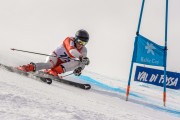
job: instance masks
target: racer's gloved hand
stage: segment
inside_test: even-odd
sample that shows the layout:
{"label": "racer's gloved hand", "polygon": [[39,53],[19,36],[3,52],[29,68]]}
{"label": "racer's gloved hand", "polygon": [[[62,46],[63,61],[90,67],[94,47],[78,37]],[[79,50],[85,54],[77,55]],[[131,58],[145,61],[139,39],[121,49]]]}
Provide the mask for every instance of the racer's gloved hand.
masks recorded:
{"label": "racer's gloved hand", "polygon": [[76,76],[80,76],[81,74],[82,68],[80,67],[78,68],[76,68],[73,72],[74,75]]}
{"label": "racer's gloved hand", "polygon": [[90,63],[90,61],[88,57],[81,57],[79,58],[81,62],[85,65],[89,65]]}

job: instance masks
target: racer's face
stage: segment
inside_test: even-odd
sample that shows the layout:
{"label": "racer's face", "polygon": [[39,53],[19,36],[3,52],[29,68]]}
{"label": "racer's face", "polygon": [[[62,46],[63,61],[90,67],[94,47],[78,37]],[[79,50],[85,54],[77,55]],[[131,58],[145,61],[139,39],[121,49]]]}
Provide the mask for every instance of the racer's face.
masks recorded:
{"label": "racer's face", "polygon": [[83,45],[78,43],[79,42],[74,43],[76,44],[76,48],[79,49],[80,49],[84,46]]}

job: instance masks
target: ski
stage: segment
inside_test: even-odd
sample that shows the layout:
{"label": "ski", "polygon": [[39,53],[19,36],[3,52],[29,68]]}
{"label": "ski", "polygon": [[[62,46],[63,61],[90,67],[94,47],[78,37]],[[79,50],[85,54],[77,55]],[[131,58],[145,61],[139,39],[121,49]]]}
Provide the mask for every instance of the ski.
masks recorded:
{"label": "ski", "polygon": [[47,77],[42,77],[38,76],[40,79],[49,84],[53,83],[52,82],[52,81],[56,81],[62,83],[76,87],[86,90],[88,90],[92,87],[91,86],[90,84],[84,84],[76,82],[70,81],[65,79],[59,78],[52,78],[54,79]]}
{"label": "ski", "polygon": [[54,81],[55,81],[69,85],[79,88],[86,90],[87,90],[91,89],[91,85],[89,84],[85,84],[72,81],[68,81],[70,80],[63,79],[59,77],[49,75],[41,71],[35,72],[26,72],[16,69],[15,67],[4,65],[0,63],[0,67],[3,68],[4,68],[8,71],[16,73],[20,75],[22,75],[30,78],[35,79],[42,82],[49,84],[51,84],[53,80]]}
{"label": "ski", "polygon": [[40,71],[34,76],[39,77],[42,79],[48,80],[52,79],[51,80],[66,84],[76,87],[86,90],[87,90],[91,89],[91,85],[89,84],[85,84],[72,81],[67,80],[59,77],[57,76],[52,76],[41,71]]}
{"label": "ski", "polygon": [[[52,83],[52,79],[48,78],[38,77],[40,80],[48,84],[51,84]],[[37,77],[37,76],[36,75],[36,77]]]}
{"label": "ski", "polygon": [[4,65],[0,63],[0,67],[5,69],[6,70],[10,72],[17,73],[17,74],[31,78],[45,83],[50,84],[52,83],[52,80],[51,79],[43,78],[36,76],[35,76],[31,73],[26,72],[16,69],[15,67]]}
{"label": "ski", "polygon": [[91,85],[89,84],[84,84],[80,83],[67,80],[63,79],[53,79],[53,80],[63,83],[71,85],[85,90],[89,90],[91,87]]}

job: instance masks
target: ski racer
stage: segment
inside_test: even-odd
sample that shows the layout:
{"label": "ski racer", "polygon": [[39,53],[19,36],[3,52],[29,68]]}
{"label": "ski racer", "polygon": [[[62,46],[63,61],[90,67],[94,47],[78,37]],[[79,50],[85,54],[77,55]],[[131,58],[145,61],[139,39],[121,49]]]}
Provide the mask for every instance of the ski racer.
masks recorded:
{"label": "ski racer", "polygon": [[39,71],[40,70],[44,69],[45,72],[49,74],[54,76],[58,76],[58,74],[64,73],[69,71],[73,71],[73,72],[76,76],[80,76],[82,71],[85,67],[87,65],[89,65],[90,61],[88,57],[87,56],[87,50],[85,46],[88,43],[89,39],[89,35],[87,31],[82,29],[81,29],[76,32],[75,37],[68,37],[64,40],[62,44],[61,44],[47,57],[45,62],[33,63],[32,62],[29,64],[17,67],[17,69],[27,72]]}

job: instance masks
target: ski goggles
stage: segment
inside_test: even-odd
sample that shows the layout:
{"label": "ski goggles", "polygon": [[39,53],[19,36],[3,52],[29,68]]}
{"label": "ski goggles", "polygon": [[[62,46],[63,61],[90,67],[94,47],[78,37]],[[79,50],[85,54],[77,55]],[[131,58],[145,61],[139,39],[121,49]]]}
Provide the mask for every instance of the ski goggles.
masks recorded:
{"label": "ski goggles", "polygon": [[77,43],[84,46],[88,43],[83,41],[79,39],[75,41],[77,42]]}

